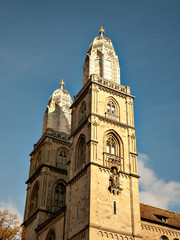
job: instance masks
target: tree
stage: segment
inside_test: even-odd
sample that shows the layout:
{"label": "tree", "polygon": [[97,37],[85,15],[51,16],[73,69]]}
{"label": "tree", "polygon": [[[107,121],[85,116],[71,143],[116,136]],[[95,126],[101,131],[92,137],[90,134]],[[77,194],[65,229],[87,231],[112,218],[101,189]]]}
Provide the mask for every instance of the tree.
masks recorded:
{"label": "tree", "polygon": [[0,211],[0,240],[17,240],[25,238],[25,231],[23,226],[19,225],[19,222],[16,214],[13,214],[8,211],[9,210],[3,210],[5,211]]}

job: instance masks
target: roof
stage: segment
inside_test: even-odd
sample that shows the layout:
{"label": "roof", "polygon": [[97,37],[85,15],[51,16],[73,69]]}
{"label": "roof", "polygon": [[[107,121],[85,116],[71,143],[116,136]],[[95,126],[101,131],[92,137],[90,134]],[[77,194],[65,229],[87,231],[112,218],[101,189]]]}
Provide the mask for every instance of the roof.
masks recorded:
{"label": "roof", "polygon": [[148,205],[141,203],[140,204],[140,209],[141,219],[147,221],[153,222],[159,224],[167,226],[176,227],[174,228],[180,229],[180,213],[177,213],[172,211],[159,208]]}

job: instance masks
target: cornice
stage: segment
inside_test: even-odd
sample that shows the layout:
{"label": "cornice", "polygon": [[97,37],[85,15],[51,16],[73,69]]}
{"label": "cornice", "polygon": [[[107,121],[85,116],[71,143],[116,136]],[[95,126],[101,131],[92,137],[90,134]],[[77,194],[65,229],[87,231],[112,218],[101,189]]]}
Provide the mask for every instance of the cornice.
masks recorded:
{"label": "cornice", "polygon": [[[128,232],[118,231],[114,229],[110,228],[105,228],[96,224],[89,224],[90,229],[91,228],[94,228],[100,230],[99,233],[103,234],[104,235],[105,233],[105,236],[109,235],[113,235],[112,239],[113,238],[114,240],[114,235],[118,234],[120,235],[124,235],[122,236],[124,237],[128,236],[131,237],[144,238],[140,235],[135,235]],[[123,237],[121,236],[119,236],[121,237]]]}
{"label": "cornice", "polygon": [[49,164],[41,164],[37,170],[25,183],[27,184],[31,182],[40,175],[41,171],[43,167],[46,167],[53,171],[57,172],[61,174],[67,175],[67,170],[63,169],[48,165]]}
{"label": "cornice", "polygon": [[46,227],[46,225],[50,223],[50,222],[55,220],[55,217],[56,219],[59,214],[60,216],[58,217],[63,217],[66,210],[66,206],[62,208],[61,209],[54,213],[46,220],[44,221],[46,222],[44,222],[35,229],[36,233],[37,232],[41,230],[45,227]]}
{"label": "cornice", "polygon": [[66,145],[70,146],[69,137],[69,136],[64,133],[55,131],[52,129],[47,129],[46,131],[36,144],[34,144],[34,148],[32,152],[31,151],[30,156],[38,150],[38,149],[45,140],[47,138],[54,140],[59,143],[62,143]]}
{"label": "cornice", "polygon": [[104,121],[117,125],[126,129],[130,128],[135,130],[136,128],[132,126],[119,122],[109,118],[107,118],[98,114],[92,113],[90,113],[84,120],[71,134],[69,138],[70,138],[78,133],[84,126],[89,120],[88,119],[92,116],[98,117],[100,120]]}
{"label": "cornice", "polygon": [[[110,168],[104,166],[97,163],[91,162],[90,162],[84,166],[84,168],[79,171],[71,180],[67,182],[67,186],[68,185],[77,180],[83,175],[85,174],[89,166],[93,165],[99,167],[100,169],[104,169],[108,171],[110,171]],[[139,177],[141,176],[132,173],[128,173],[124,171],[120,171],[118,172],[129,177],[141,178]]]}
{"label": "cornice", "polygon": [[39,211],[40,212],[44,212],[50,214],[48,213],[52,214],[53,212],[52,211],[48,211],[40,208],[38,208],[27,220],[22,223],[22,225],[26,226],[32,222],[36,217]]}
{"label": "cornice", "polygon": [[130,94],[125,92],[125,89],[128,88],[124,86],[116,83],[112,81],[99,77],[98,75],[92,74],[89,79],[83,87],[79,92],[76,96],[75,94],[74,102],[71,106],[71,108],[72,108],[78,104],[81,101],[82,97],[85,93],[85,92],[89,86],[90,85],[93,83],[109,91],[112,91],[117,94],[120,95],[127,97],[129,97],[133,99],[136,97]]}

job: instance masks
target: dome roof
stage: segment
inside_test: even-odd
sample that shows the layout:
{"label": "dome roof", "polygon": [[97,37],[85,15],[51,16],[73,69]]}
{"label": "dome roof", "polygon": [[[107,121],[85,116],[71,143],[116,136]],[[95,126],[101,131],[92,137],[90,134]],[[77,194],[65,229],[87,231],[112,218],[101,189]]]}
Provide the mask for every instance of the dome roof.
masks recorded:
{"label": "dome roof", "polygon": [[48,105],[50,106],[53,103],[57,103],[59,105],[63,105],[65,104],[66,106],[66,101],[68,106],[69,104],[69,107],[72,103],[72,100],[69,92],[66,90],[62,88],[58,89],[56,89],[53,93],[49,99]]}
{"label": "dome roof", "polygon": [[101,48],[99,47],[104,46],[112,50],[114,50],[114,48],[112,42],[109,38],[102,36],[97,36],[90,45],[88,51],[88,52],[91,51],[92,48]]}
{"label": "dome roof", "polygon": [[118,57],[113,46],[112,41],[108,38],[103,36],[105,32],[102,26],[100,30],[99,29],[100,36],[97,36],[90,45],[87,53],[86,56],[83,67],[83,86],[85,85],[88,80],[89,80],[91,75],[94,74],[99,77],[114,82],[118,84],[120,84],[120,69]]}
{"label": "dome roof", "polygon": [[59,132],[63,132],[67,134],[71,133],[70,132],[71,115],[71,111],[70,107],[72,104],[72,100],[70,95],[68,91],[64,89],[63,88],[64,84],[63,80],[60,84],[61,88],[55,90],[49,99],[48,106],[47,104],[46,110],[44,115],[43,126],[42,134],[44,134],[47,128],[51,128],[52,129]]}

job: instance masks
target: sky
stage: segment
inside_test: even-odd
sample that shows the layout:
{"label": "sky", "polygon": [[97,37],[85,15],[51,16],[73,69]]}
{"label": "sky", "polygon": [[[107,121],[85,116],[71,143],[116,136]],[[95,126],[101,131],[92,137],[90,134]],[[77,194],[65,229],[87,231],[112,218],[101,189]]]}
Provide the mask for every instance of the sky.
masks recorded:
{"label": "sky", "polygon": [[65,87],[70,93],[72,98],[82,88],[82,68],[89,45],[98,34],[101,25],[105,30],[105,36],[111,39],[119,59],[121,71],[121,85],[131,86],[131,93],[136,96],[134,103],[139,173],[140,177],[140,201],[152,205],[180,212],[180,181],[179,177],[180,161],[180,96],[179,92],[180,86],[180,0],[93,0],[89,1],[79,0],[38,0],[15,0],[0,0],[0,112],[1,110],[0,131],[1,135],[0,142],[0,209],[7,208],[17,212],[22,220],[25,205],[26,187],[25,182],[28,178],[30,155],[34,145],[41,136],[43,116],[49,97],[57,89],[62,78],[65,82]]}

